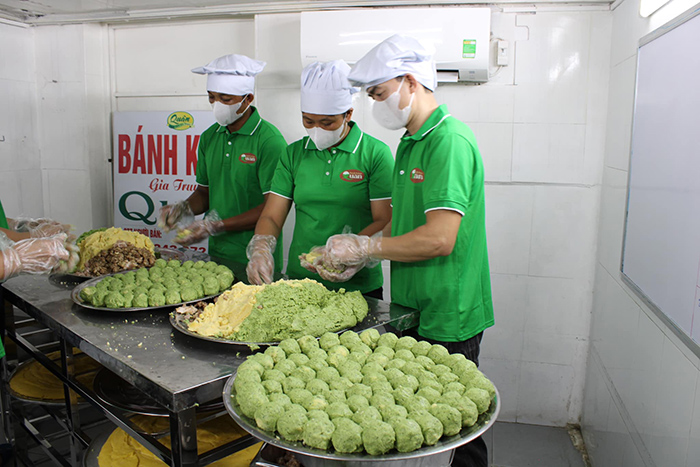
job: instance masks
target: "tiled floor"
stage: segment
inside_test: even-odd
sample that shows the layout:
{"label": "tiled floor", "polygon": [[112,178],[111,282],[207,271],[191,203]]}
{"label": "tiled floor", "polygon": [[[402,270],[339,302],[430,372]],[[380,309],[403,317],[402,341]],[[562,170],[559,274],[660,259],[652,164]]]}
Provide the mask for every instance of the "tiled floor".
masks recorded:
{"label": "tiled floor", "polygon": [[489,461],[491,467],[586,467],[581,455],[574,447],[566,428],[547,427],[525,424],[498,422],[483,437],[489,449]]}

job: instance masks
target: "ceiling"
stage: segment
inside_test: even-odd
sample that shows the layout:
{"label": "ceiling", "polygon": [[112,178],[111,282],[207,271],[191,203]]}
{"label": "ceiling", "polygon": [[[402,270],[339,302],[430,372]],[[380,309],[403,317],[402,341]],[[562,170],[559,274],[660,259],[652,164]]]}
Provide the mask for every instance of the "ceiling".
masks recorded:
{"label": "ceiling", "polygon": [[[57,24],[91,22],[114,22],[181,18],[214,17],[249,16],[260,13],[277,13],[309,10],[388,6],[417,6],[471,4],[534,4],[532,0],[399,0],[303,0],[299,1],[281,0],[256,1],[252,0],[0,0],[0,18],[30,24]],[[612,0],[543,0],[550,4],[574,3],[579,4],[609,4]]]}

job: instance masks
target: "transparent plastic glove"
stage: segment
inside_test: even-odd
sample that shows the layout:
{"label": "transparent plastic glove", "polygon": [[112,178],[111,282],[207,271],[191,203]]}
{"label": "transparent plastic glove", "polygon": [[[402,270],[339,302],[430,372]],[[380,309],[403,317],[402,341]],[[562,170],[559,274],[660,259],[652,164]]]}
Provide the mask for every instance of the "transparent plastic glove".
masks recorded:
{"label": "transparent plastic glove", "polygon": [[177,235],[172,241],[183,246],[187,246],[204,240],[210,236],[216,235],[224,230],[224,223],[221,219],[216,211],[214,210],[208,212],[204,219],[195,221],[191,223],[183,229],[179,229]]}
{"label": "transparent plastic glove", "polygon": [[181,230],[193,223],[195,218],[194,214],[189,204],[186,200],[184,200],[177,203],[161,207],[159,213],[157,224],[164,232],[169,232],[176,229]]}
{"label": "transparent plastic glove", "polygon": [[315,246],[307,253],[299,255],[300,265],[304,268],[313,273],[318,273],[317,268],[322,264],[322,260],[325,253],[325,246]]}
{"label": "transparent plastic glove", "polygon": [[16,243],[9,248],[3,251],[3,257],[4,275],[1,280],[5,280],[21,273],[36,274],[42,274],[50,272],[61,260],[68,261],[70,257],[69,251],[65,248],[66,234],[61,234],[56,236],[44,238],[30,239],[26,239]]}
{"label": "transparent plastic glove", "polygon": [[274,264],[273,253],[276,247],[277,241],[276,237],[269,235],[261,235],[255,234],[246,248],[246,254],[249,260],[246,271],[249,284],[259,285],[271,283],[273,278]]}
{"label": "transparent plastic glove", "polygon": [[332,236],[327,240],[325,253],[322,259],[323,267],[317,267],[318,273],[323,279],[333,282],[344,282],[350,279],[360,270],[365,267],[375,267],[381,259],[381,247],[382,235],[381,231],[371,237],[346,233]]}
{"label": "transparent plastic glove", "polygon": [[64,233],[68,235],[68,241],[72,241],[75,240],[76,236],[70,233],[72,229],[72,226],[55,222],[45,222],[29,228],[30,238],[42,238],[57,235]]}

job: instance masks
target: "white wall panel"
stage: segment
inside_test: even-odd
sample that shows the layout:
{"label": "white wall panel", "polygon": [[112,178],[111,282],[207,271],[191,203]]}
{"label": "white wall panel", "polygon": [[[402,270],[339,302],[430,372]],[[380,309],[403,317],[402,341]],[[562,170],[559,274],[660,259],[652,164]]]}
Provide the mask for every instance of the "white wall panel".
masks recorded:
{"label": "white wall panel", "polygon": [[230,20],[192,23],[168,23],[152,26],[120,27],[114,29],[114,64],[115,91],[119,95],[161,95],[200,94],[206,97],[206,76],[190,73],[192,68],[202,66],[223,55],[234,53],[244,54],[252,57],[255,53],[254,30],[253,22],[249,20]]}
{"label": "white wall panel", "polygon": [[[582,422],[584,434],[594,467],[620,465],[625,467],[658,466],[695,466],[700,464],[700,452],[696,448],[698,436],[698,383],[700,362],[621,281],[619,271],[626,197],[636,64],[636,52],[640,38],[681,11],[686,2],[672,2],[647,19],[639,16],[639,0],[628,0],[619,4],[612,16],[612,33],[604,166],[596,275],[591,333],[591,354],[599,356],[589,360],[585,390]],[[609,403],[608,429],[600,429],[601,413],[599,407]],[[600,389],[601,384],[606,387],[608,395]]]}

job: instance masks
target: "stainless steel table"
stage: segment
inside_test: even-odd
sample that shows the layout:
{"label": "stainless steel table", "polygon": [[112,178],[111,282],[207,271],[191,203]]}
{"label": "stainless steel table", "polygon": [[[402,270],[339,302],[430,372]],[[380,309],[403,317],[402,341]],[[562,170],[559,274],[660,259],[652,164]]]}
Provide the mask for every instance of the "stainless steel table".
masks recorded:
{"label": "stainless steel table", "polygon": [[[120,313],[116,312],[98,312],[80,307],[71,301],[70,292],[74,284],[64,284],[43,276],[21,276],[5,282],[0,290],[3,299],[20,309],[55,333],[61,344],[63,368],[56,365],[15,330],[13,315],[5,305],[3,332],[75,391],[168,464],[174,466],[206,465],[259,441],[249,436],[201,455],[197,453],[195,411],[197,406],[220,397],[226,380],[249,353],[248,348],[208,342],[183,335],[173,330],[168,319],[168,311]],[[76,382],[72,375],[73,346],[79,349],[148,395],[169,411],[172,449],[166,449],[152,437],[136,432],[126,417],[103,403],[91,390]],[[406,329],[417,325],[417,311],[369,298],[370,314],[358,329],[381,326],[389,323],[397,329]],[[64,465],[76,465],[90,440],[81,430],[75,395],[66,389],[67,426],[72,435],[72,460]],[[8,394],[3,394],[3,402],[9,402]],[[7,427],[11,417],[6,416]]]}

